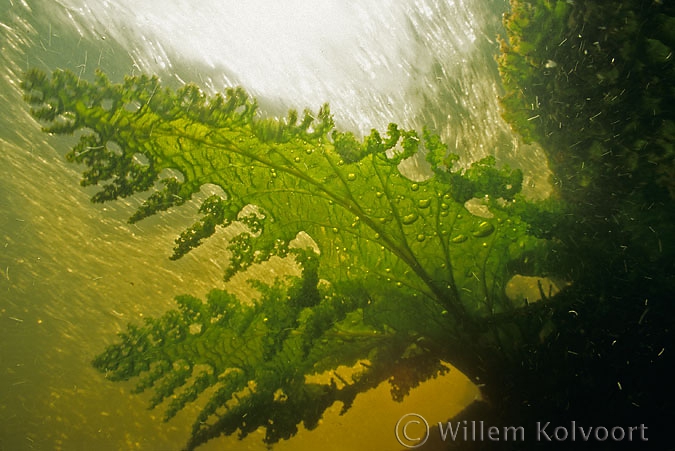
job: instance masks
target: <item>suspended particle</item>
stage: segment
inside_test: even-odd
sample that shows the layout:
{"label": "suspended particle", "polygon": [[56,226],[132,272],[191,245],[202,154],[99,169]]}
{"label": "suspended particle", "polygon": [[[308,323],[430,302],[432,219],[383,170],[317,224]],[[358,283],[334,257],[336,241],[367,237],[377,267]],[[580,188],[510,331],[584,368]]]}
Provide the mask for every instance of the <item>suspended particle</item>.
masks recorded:
{"label": "suspended particle", "polygon": [[473,232],[473,236],[476,237],[485,237],[490,235],[494,230],[494,226],[488,222],[484,221],[479,224],[479,225],[477,230]]}

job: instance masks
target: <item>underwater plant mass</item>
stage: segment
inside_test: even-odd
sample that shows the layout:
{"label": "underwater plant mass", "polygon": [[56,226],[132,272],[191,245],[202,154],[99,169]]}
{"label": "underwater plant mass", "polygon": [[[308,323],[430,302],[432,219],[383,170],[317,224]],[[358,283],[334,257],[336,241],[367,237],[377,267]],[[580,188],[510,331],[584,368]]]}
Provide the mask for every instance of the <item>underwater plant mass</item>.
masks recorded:
{"label": "underwater plant mass", "polygon": [[[557,189],[551,198],[535,204],[520,195],[523,178],[519,169],[499,168],[490,156],[461,169],[443,141],[429,129],[420,133],[393,125],[362,138],[335,128],[328,106],[279,119],[261,116],[255,100],[239,87],[211,97],[192,84],[172,90],[155,77],[135,76],[114,84],[102,72],[89,82],[68,71],[28,71],[22,82],[25,98],[48,134],[76,134],[78,140],[66,159],[84,166],[82,185],[100,187],[92,201],[104,202],[141,194],[145,198],[130,223],[181,205],[214,184],[220,190],[202,200],[199,219],[178,237],[172,258],[177,260],[225,226],[236,231],[226,246],[230,260],[224,278],[246,278],[257,298],[245,301],[222,289],[211,290],[205,301],[186,294],[177,298],[178,308],[128,327],[117,342],[94,359],[93,365],[110,380],[135,380],[137,392],[152,391],[151,407],[163,406],[167,421],[192,402],[200,407],[187,448],[192,449],[222,434],[243,437],[263,427],[268,445],[295,435],[300,424],[314,429],[327,408],[340,401],[344,413],[359,394],[388,380],[393,398],[399,401],[419,383],[448,371],[449,362],[479,384],[485,400],[481,420],[491,414],[494,424],[516,424],[549,416],[592,422],[625,421],[669,400],[648,390],[666,378],[664,349],[672,340],[669,297],[673,284],[673,150],[672,115],[666,101],[672,94],[664,80],[672,79],[672,9],[654,4],[653,11],[636,1],[610,10],[585,1],[512,1],[499,61],[504,87],[504,116],[526,140],[540,143],[551,160]],[[558,294],[538,286],[540,302],[508,299],[507,282],[520,275],[558,278],[568,286]],[[300,273],[265,285],[248,270],[279,256],[296,265]],[[653,22],[653,34],[637,40],[635,22]],[[414,158],[426,170],[410,174],[401,163]],[[651,87],[635,109],[636,84]],[[336,370],[345,366],[356,369],[348,378]],[[641,58],[631,41],[649,50]]]}
{"label": "underwater plant mass", "polygon": [[[88,128],[66,158],[87,166],[82,185],[105,184],[92,200],[99,203],[156,188],[130,220],[135,221],[183,203],[208,183],[220,186],[225,194],[208,196],[200,208],[203,218],[178,237],[173,258],[179,258],[215,232],[216,227],[241,222],[247,228],[230,240],[231,261],[225,279],[273,257],[292,257],[302,269],[302,277],[270,286],[251,281],[263,294],[255,303],[246,305],[224,291],[213,290],[206,303],[187,295],[178,299],[180,308],[140,327],[131,325],[120,342],[95,359],[94,365],[115,381],[142,375],[137,390],[154,389],[153,407],[176,394],[167,411],[168,419],[212,385],[218,388],[195,423],[192,447],[217,434],[238,431],[242,437],[261,426],[267,428],[266,442],[291,437],[301,421],[311,429],[323,410],[339,399],[347,408],[356,393],[391,377],[392,366],[413,358],[418,374],[410,381],[392,380],[393,393],[402,392],[443,369],[441,348],[453,342],[464,351],[472,346],[466,338],[485,333],[485,319],[513,309],[503,290],[509,273],[506,265],[542,249],[545,242],[529,234],[514,205],[523,180],[519,170],[495,169],[493,157],[478,161],[466,170],[452,170],[455,159],[436,135],[424,131],[423,137],[390,124],[386,136],[374,131],[362,141],[335,130],[326,105],[315,116],[307,110],[301,119],[292,110],[284,120],[258,118],[255,102],[239,89],[209,98],[190,85],[175,91],[162,87],[156,78],[128,77],[122,85],[111,84],[102,73],[91,84],[68,72],[56,72],[50,77],[32,70],[22,82],[35,117],[48,123],[47,133],[68,133]],[[352,382],[308,383],[305,378],[365,359],[369,360]],[[423,147],[434,176],[415,182],[400,172],[399,162],[417,155]],[[490,207],[490,218],[472,215],[463,204],[473,198],[483,199]],[[297,239],[302,232],[314,241],[302,248]],[[179,171],[182,177],[161,177],[165,169]]]}

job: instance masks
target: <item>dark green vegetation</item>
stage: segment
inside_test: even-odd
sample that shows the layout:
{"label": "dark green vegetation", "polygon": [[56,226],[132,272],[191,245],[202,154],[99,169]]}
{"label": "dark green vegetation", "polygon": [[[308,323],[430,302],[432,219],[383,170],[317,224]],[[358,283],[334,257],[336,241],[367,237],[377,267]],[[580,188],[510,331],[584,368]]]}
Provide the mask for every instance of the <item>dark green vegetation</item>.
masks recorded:
{"label": "dark green vegetation", "polygon": [[[223,189],[202,202],[200,219],[177,239],[173,259],[184,255],[220,228],[239,222],[247,227],[230,240],[226,280],[274,257],[287,257],[300,267],[301,275],[268,285],[249,280],[261,294],[254,302],[244,302],[221,290],[211,291],[206,302],[190,296],[179,297],[179,308],[139,326],[131,324],[120,340],[93,361],[112,380],[137,379],[137,391],[153,390],[152,406],[165,404],[167,419],[195,400],[203,407],[194,424],[189,449],[223,433],[245,435],[264,426],[268,444],[293,435],[301,422],[312,429],[327,407],[340,400],[346,411],[357,394],[388,379],[397,400],[419,383],[447,370],[444,361],[454,364],[480,385],[487,401],[464,417],[532,428],[533,422],[569,418],[589,425],[655,422],[672,395],[654,391],[665,386],[672,334],[673,250],[673,190],[672,39],[672,11],[663,5],[637,2],[601,7],[591,2],[513,2],[513,13],[506,18],[508,41],[503,42],[500,67],[505,87],[505,116],[526,139],[539,142],[549,155],[556,179],[556,194],[543,207],[520,199],[521,172],[497,167],[489,157],[464,170],[454,167],[457,159],[433,133],[401,130],[392,124],[384,135],[375,131],[362,140],[335,130],[328,108],[280,119],[260,118],[254,101],[239,89],[209,98],[192,85],[170,91],[155,78],[133,77],[114,85],[102,73],[89,83],[68,72],[27,72],[23,85],[28,101],[48,133],[78,133],[79,141],[67,157],[86,166],[82,184],[102,186],[92,200],[102,202],[150,191],[131,222],[182,204],[210,183]],[[505,284],[513,274],[556,275],[573,284],[552,299],[515,309],[505,295]],[[424,159],[430,169],[423,181],[400,172],[399,163],[408,158]],[[463,205],[472,198],[484,199],[493,217],[474,217]],[[334,371],[340,365],[358,366],[356,374],[345,379]]]}
{"label": "dark green vegetation", "polygon": [[548,411],[553,417],[609,423],[650,422],[652,434],[666,434],[669,427],[661,413],[672,408],[674,397],[669,375],[672,364],[673,322],[673,294],[675,290],[675,62],[675,5],[671,2],[649,1],[598,2],[592,1],[541,1],[511,1],[512,11],[505,19],[508,38],[502,42],[499,63],[506,94],[503,98],[504,116],[525,139],[540,143],[548,155],[555,178],[556,202],[562,213],[538,225],[558,243],[555,264],[575,284],[557,299],[561,304],[569,301],[571,315],[560,311],[554,316],[558,329],[557,339],[536,350],[539,355],[528,364],[532,371],[557,370],[558,376],[536,383],[522,370],[517,379],[527,386],[514,388],[515,394],[534,390],[527,384],[537,384],[539,392],[529,395],[539,399],[527,415],[531,418]]}

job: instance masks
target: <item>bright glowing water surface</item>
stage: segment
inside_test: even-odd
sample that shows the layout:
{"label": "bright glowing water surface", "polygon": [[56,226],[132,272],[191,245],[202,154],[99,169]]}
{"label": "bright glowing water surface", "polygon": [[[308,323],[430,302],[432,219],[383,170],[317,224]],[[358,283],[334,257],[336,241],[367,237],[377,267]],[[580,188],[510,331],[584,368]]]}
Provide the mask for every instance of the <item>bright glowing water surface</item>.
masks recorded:
{"label": "bright glowing water surface", "polygon": [[[130,396],[131,384],[109,383],[89,366],[90,360],[128,323],[173,307],[173,296],[183,293],[201,295],[220,285],[225,263],[222,234],[176,263],[168,260],[174,237],[194,220],[195,205],[153,217],[131,227],[125,223],[139,203],[136,199],[104,205],[89,204],[90,191],[78,187],[78,169],[62,161],[72,139],[46,136],[29,116],[17,87],[25,68],[69,69],[88,79],[100,67],[118,82],[125,73],[155,73],[169,83],[195,82],[208,92],[239,84],[258,97],[266,114],[283,114],[287,108],[316,108],[328,101],[340,127],[362,133],[394,121],[411,128],[433,127],[467,163],[488,154],[525,170],[530,195],[545,192],[546,169],[538,150],[519,144],[498,115],[499,84],[495,61],[501,16],[508,4],[504,0],[409,1],[397,0],[304,2],[299,0],[235,2],[210,0],[197,3],[178,0],[147,1],[61,0],[57,2],[5,0],[0,12],[1,79],[0,84],[0,383],[0,449],[178,449],[186,440],[195,413],[188,409],[167,424],[161,422],[162,410],[146,411],[148,396]],[[403,405],[392,403],[385,387],[361,396],[346,417],[329,414],[320,428],[279,445],[276,449],[397,449],[392,427],[402,414],[415,410],[433,421],[445,420],[473,398],[477,391],[455,372],[449,376],[418,388]],[[215,440],[203,449],[265,449],[256,435],[242,443],[232,439]]]}

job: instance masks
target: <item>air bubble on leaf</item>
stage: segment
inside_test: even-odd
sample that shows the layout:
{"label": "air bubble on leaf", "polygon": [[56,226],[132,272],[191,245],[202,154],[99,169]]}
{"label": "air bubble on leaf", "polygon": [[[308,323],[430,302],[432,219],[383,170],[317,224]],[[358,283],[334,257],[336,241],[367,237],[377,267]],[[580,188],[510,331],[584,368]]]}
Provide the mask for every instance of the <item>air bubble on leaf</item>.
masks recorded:
{"label": "air bubble on leaf", "polygon": [[312,148],[308,148],[307,150],[306,148],[306,154],[309,155],[313,153],[313,149]]}
{"label": "air bubble on leaf", "polygon": [[449,205],[446,203],[444,202],[440,204],[440,206],[441,210],[445,210],[449,209]]}
{"label": "air bubble on leaf", "polygon": [[419,184],[415,183],[411,185],[411,190],[414,191],[418,191],[419,189]]}
{"label": "air bubble on leaf", "polygon": [[357,178],[355,173],[349,173],[347,176],[347,180],[352,181],[356,180],[356,178]]}
{"label": "air bubble on leaf", "polygon": [[469,238],[466,235],[460,234],[451,239],[451,242],[456,244],[464,242]]}
{"label": "air bubble on leaf", "polygon": [[418,217],[420,216],[416,213],[414,212],[407,215],[405,215],[402,219],[402,223],[405,225],[410,225],[417,221]]}
{"label": "air bubble on leaf", "polygon": [[297,164],[298,163],[301,161],[300,157],[295,157],[294,160]]}
{"label": "air bubble on leaf", "polygon": [[418,242],[422,242],[425,241],[426,237],[424,234],[418,234],[416,238]]}
{"label": "air bubble on leaf", "polygon": [[383,196],[383,192],[378,191],[377,193],[376,191],[376,196],[377,198],[381,198]]}
{"label": "air bubble on leaf", "polygon": [[420,208],[424,209],[429,207],[431,203],[429,199],[420,199],[418,203],[419,208]]}
{"label": "air bubble on leaf", "polygon": [[335,233],[338,233],[339,229],[338,231],[338,228],[335,227],[331,230]]}
{"label": "air bubble on leaf", "polygon": [[476,237],[485,237],[490,235],[494,230],[494,226],[488,222],[484,221],[479,224],[479,225],[477,230],[473,232],[473,236]]}
{"label": "air bubble on leaf", "polygon": [[402,282],[396,282],[396,286],[399,288],[401,288],[403,286]]}

